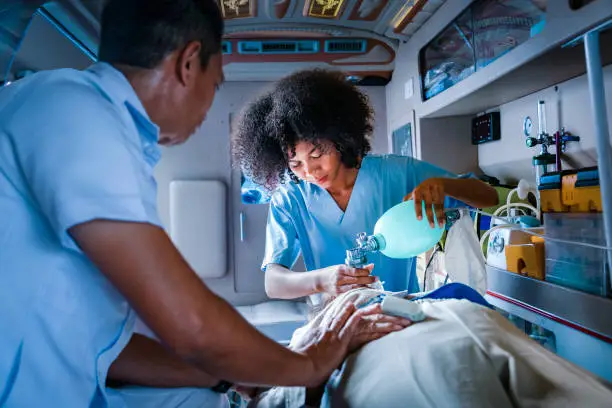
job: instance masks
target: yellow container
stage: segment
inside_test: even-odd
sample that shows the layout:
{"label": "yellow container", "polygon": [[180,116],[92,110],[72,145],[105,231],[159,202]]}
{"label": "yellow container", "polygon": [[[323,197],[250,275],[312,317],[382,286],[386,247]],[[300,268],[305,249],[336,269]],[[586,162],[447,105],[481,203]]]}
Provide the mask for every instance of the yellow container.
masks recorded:
{"label": "yellow container", "polygon": [[550,189],[548,190],[540,190],[540,206],[542,212],[567,212],[568,209],[563,205],[561,195],[561,189]]}
{"label": "yellow container", "polygon": [[559,172],[547,174],[541,178],[539,187],[540,197],[540,206],[543,213],[558,212],[584,213],[589,212],[602,212],[602,203],[599,182],[598,171],[596,167],[577,170]]}
{"label": "yellow container", "polygon": [[515,244],[508,244],[505,248],[507,267],[508,271],[538,279],[545,280],[545,269],[544,242],[543,238],[531,236],[531,243]]}

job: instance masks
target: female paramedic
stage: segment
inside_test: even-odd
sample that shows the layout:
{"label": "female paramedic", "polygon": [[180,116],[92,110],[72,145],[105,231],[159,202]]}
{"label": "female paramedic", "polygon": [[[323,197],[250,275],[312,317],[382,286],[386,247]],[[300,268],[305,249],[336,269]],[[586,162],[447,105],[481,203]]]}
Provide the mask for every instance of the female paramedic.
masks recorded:
{"label": "female paramedic", "polygon": [[[497,194],[493,188],[476,179],[460,179],[450,173],[431,164],[408,157],[390,155],[380,156],[370,155],[370,139],[373,129],[373,112],[367,97],[354,85],[346,81],[342,73],[317,69],[296,72],[281,80],[268,92],[253,102],[243,111],[234,128],[232,147],[235,160],[253,181],[275,191],[271,198],[266,235],[266,248],[262,268],[266,273],[265,284],[268,297],[288,299],[323,293],[334,296],[355,287],[367,285],[380,278],[388,291],[419,291],[414,259],[391,259],[379,254],[369,257],[376,266],[375,276],[371,276],[372,264],[365,269],[355,269],[344,266],[345,250],[354,247],[356,234],[362,232],[371,233],[377,220],[387,209],[409,197],[414,197],[418,216],[422,217],[421,200],[425,201],[429,223],[433,226],[433,210],[440,222],[444,222],[443,209],[464,203],[477,208],[488,207],[497,204]],[[301,251],[308,273],[295,273],[291,270]],[[312,300],[318,303],[316,295]]]}

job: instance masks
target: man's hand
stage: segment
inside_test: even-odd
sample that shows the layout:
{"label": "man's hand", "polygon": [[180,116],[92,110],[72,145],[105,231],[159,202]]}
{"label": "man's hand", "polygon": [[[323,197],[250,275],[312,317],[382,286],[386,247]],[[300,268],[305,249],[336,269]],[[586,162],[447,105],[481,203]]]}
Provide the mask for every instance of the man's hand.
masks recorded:
{"label": "man's hand", "polygon": [[371,275],[374,265],[372,264],[368,265],[362,269],[350,267],[342,264],[331,266],[314,272],[319,275],[318,284],[318,291],[326,293],[330,295],[335,296],[355,288],[364,287],[377,281],[377,277]]}
{"label": "man's hand", "polygon": [[[445,198],[446,196],[445,179],[441,178],[430,178],[418,185],[411,193],[404,197],[404,201],[412,199],[414,200],[415,210],[418,220],[422,220],[423,217],[422,210],[424,202],[427,218],[431,227],[434,228],[436,219],[440,227],[444,226],[445,222],[444,205]],[[435,220],[434,217],[434,209],[435,211]]]}
{"label": "man's hand", "polygon": [[310,358],[314,367],[314,371],[318,374],[308,386],[315,387],[325,382],[331,374],[341,363],[348,353],[348,349],[352,339],[359,333],[361,317],[361,313],[356,312],[355,306],[351,303],[347,303],[335,317],[329,321],[326,327],[319,327],[313,330],[305,339],[300,351],[305,355]]}

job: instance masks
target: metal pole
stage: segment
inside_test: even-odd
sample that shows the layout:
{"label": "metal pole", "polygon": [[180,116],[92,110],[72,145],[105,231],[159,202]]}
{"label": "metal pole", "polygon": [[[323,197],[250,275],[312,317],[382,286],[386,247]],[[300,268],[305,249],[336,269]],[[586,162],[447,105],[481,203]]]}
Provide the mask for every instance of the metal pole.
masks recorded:
{"label": "metal pole", "polygon": [[[603,208],[604,225],[606,241],[608,247],[612,246],[612,150],[610,146],[610,140],[606,106],[605,93],[603,78],[603,72],[599,47],[599,32],[595,31],[591,31],[584,36],[584,41],[588,81],[595,127],[595,133],[597,141],[598,163],[601,193]],[[612,250],[608,249],[607,253],[609,268],[612,268]],[[612,286],[612,274],[610,274],[608,268],[608,279]]]}

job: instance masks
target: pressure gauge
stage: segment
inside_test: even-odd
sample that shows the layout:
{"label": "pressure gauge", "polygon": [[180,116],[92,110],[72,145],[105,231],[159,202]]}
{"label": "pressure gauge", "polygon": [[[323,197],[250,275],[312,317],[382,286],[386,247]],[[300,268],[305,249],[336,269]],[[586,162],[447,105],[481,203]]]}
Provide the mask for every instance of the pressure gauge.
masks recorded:
{"label": "pressure gauge", "polygon": [[533,126],[531,118],[528,116],[524,119],[523,127],[524,135],[527,137],[531,136],[532,124]]}

